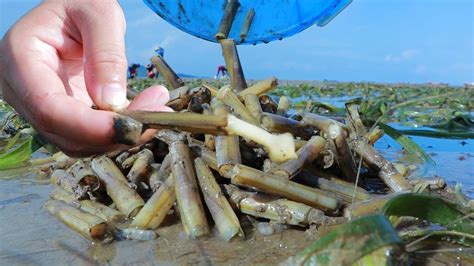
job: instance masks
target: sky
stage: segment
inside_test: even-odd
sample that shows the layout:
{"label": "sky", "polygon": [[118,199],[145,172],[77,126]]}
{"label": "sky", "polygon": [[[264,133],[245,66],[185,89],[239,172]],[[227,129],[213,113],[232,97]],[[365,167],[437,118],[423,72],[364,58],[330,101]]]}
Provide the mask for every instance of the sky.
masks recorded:
{"label": "sky", "polygon": [[[242,45],[238,47],[241,60],[246,78],[259,79],[274,76],[283,80],[324,80],[422,83],[427,82],[440,82],[458,85],[474,81],[474,1],[470,0],[354,0],[349,6],[325,27],[311,27],[300,33],[283,40],[259,45]],[[205,77],[215,76],[217,66],[223,63],[220,45],[196,38],[175,28],[156,15],[143,4],[141,0],[118,0],[124,10],[127,23],[126,44],[128,62],[146,64],[155,46],[159,45],[165,48],[165,58],[176,72]],[[10,26],[29,10],[41,1],[35,0],[0,0],[0,35],[3,36]]]}

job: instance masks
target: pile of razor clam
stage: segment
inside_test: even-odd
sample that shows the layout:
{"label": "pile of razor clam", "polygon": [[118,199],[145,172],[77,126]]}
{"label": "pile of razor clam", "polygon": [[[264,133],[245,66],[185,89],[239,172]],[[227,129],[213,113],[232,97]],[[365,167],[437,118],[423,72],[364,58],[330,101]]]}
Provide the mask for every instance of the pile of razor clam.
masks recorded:
{"label": "pile of razor clam", "polygon": [[[167,105],[174,109],[174,113],[139,111],[122,112],[116,122],[119,138],[135,144],[144,129],[159,129],[152,141],[128,150],[85,159],[57,158],[61,163],[50,169],[51,183],[55,186],[45,207],[52,215],[78,233],[90,240],[130,239],[149,240],[157,237],[155,230],[171,215],[179,217],[185,232],[191,239],[209,236],[214,226],[222,239],[228,240],[244,235],[239,221],[248,215],[275,225],[279,224],[303,227],[345,222],[348,217],[357,217],[378,211],[385,202],[398,192],[411,191],[418,181],[432,189],[444,187],[443,180],[408,181],[405,177],[410,168],[386,160],[372,145],[384,134],[376,128],[368,132],[360,119],[357,105],[349,103],[346,107],[348,116],[344,121],[307,112],[289,115],[290,100],[283,96],[277,104],[267,93],[278,85],[277,79],[272,78],[247,86],[238,56],[235,41],[223,38],[220,42],[230,77],[230,84],[219,89],[207,84],[194,88],[187,87],[161,57],[153,57],[152,61],[170,87],[170,100]],[[379,179],[389,193],[381,196],[372,194],[363,189],[366,179],[357,177],[361,172],[367,177]],[[257,229],[266,234],[273,229],[257,225]],[[129,98],[133,97],[133,90],[129,90]]]}

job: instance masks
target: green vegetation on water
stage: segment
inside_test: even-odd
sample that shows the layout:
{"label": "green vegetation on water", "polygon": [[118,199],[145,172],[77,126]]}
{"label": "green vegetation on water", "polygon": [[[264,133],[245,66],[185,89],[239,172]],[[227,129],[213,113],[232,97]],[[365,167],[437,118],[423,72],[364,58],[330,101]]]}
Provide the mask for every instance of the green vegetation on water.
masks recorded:
{"label": "green vegetation on water", "polygon": [[[293,99],[292,109],[301,110],[337,117],[345,117],[345,110],[342,104],[336,105],[325,102],[319,99],[343,99],[347,101],[360,101],[360,112],[365,123],[369,126],[375,122],[394,123],[411,129],[402,130],[404,134],[443,138],[474,138],[474,121],[473,117],[474,105],[474,87],[457,87],[445,85],[419,84],[397,84],[326,82],[287,82],[283,81],[271,94],[277,97],[285,95]],[[139,91],[154,84],[161,84],[166,85],[162,79],[134,79],[129,82],[130,86]],[[196,87],[206,82],[218,88],[229,83],[228,80],[214,80],[192,79],[187,81],[187,86]]]}
{"label": "green vegetation on water", "polygon": [[301,84],[287,84],[279,86],[273,93],[278,96],[286,95],[298,100],[293,104],[297,109],[308,108],[312,112],[334,116],[344,116],[344,108],[319,101],[320,98],[339,98],[343,97],[348,100],[360,102],[360,111],[363,120],[369,124],[378,120],[387,123],[395,123],[408,127],[427,127],[431,130],[417,131],[411,130],[406,133],[424,136],[463,138],[474,138],[474,126],[472,113],[474,106],[474,87],[455,87],[444,85],[384,84],[370,83],[321,83],[309,84],[303,83]]}

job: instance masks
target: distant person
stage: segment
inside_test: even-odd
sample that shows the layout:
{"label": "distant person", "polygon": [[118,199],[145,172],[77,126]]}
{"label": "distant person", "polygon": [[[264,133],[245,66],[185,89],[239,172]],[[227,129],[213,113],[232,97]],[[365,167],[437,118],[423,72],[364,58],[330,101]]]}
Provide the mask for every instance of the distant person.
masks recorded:
{"label": "distant person", "polygon": [[147,77],[152,79],[156,77],[156,74],[154,70],[154,66],[152,64],[148,64],[146,65]]}
{"label": "distant person", "polygon": [[157,55],[161,57],[164,57],[164,49],[161,47],[159,46],[154,49],[154,50],[156,54]]}
{"label": "distant person", "polygon": [[134,79],[137,75],[137,70],[140,66],[140,64],[133,64],[131,65],[130,65],[128,69],[129,73],[129,77],[130,79]]}
{"label": "distant person", "polygon": [[221,74],[221,78],[223,78],[227,76],[228,76],[228,72],[226,67],[222,65],[219,65],[218,68],[217,75],[216,73],[216,78],[219,78],[219,74]]}

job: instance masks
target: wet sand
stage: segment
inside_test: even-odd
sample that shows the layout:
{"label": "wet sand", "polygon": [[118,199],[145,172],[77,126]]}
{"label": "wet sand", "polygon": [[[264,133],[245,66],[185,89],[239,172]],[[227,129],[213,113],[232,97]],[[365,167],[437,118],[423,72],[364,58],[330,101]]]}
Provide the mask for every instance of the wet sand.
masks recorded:
{"label": "wet sand", "polygon": [[115,241],[110,244],[96,244],[84,239],[48,214],[42,207],[51,189],[50,184],[40,184],[30,179],[0,180],[0,265],[53,265],[60,264],[89,265],[99,263],[152,265],[185,264],[212,265],[219,264],[231,265],[254,264],[276,264],[285,260],[317,239],[317,235],[312,235],[301,229],[291,229],[269,236],[264,236],[253,230],[251,225],[247,224],[246,236],[235,239],[228,243],[223,241],[216,237],[200,240],[187,239],[179,222],[169,223],[157,230],[159,237],[155,240],[143,242],[137,241]]}

